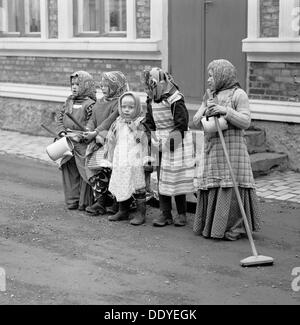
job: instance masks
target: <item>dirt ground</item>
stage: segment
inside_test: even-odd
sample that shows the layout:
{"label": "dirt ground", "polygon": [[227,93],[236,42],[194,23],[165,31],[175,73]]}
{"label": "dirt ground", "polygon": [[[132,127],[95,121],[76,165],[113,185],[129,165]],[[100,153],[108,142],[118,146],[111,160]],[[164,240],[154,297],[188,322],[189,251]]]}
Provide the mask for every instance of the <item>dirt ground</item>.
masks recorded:
{"label": "dirt ground", "polygon": [[112,305],[185,305],[220,304],[300,304],[300,292],[293,292],[291,285],[293,280],[292,271],[295,267],[300,267],[300,205],[283,202],[260,202],[263,213],[262,231],[254,237],[259,253],[275,257],[275,264],[271,267],[242,268],[239,264],[240,260],[252,254],[247,239],[232,243],[223,241],[208,240],[194,235],[192,231],[193,215],[189,214],[189,225],[183,228],[177,228],[170,226],[163,228],[152,228],[151,221],[159,210],[149,207],[146,225],[137,228],[129,225],[127,221],[116,223],[108,222],[107,217],[93,218],[82,212],[66,210],[64,206],[60,172],[56,168],[33,160],[7,155],[0,155],[0,268],[6,269],[6,292],[0,292],[0,304],[83,304]]}

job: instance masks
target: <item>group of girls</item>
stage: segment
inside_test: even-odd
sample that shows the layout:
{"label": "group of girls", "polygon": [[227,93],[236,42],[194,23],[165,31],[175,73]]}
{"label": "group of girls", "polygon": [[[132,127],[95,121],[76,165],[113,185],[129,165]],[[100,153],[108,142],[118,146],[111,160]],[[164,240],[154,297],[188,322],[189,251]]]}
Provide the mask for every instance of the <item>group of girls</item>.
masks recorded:
{"label": "group of girls", "polygon": [[[160,208],[160,213],[152,222],[153,226],[162,227],[173,224],[178,227],[187,225],[187,207],[186,194],[197,192],[197,205],[193,229],[196,234],[208,238],[236,240],[245,235],[243,221],[218,133],[204,133],[204,151],[201,157],[203,168],[198,176],[197,189],[195,189],[195,161],[193,137],[189,129],[189,115],[184,98],[172,76],[167,72],[155,67],[144,71],[141,78],[147,94],[146,109],[143,109],[139,96],[129,90],[128,83],[123,73],[119,71],[114,71],[103,73],[100,85],[103,95],[102,99],[96,100],[96,85],[90,74],[81,70],[71,75],[71,83],[72,93],[59,113],[57,122],[59,137],[67,136],[74,144],[73,156],[67,155],[61,162],[65,200],[68,208],[82,210],[94,216],[109,214],[108,221],[129,220],[130,224],[137,226],[146,223],[146,198],[152,171],[157,173],[157,186]],[[260,216],[251,166],[243,131],[250,126],[251,118],[247,94],[242,90],[237,80],[235,67],[228,60],[215,60],[208,65],[208,84],[210,96],[205,95],[201,107],[194,117],[193,124],[201,130],[203,117],[216,116],[223,116],[229,126],[223,133],[245,210],[252,231],[258,231]],[[172,197],[175,198],[177,213],[172,216]],[[65,114],[70,113],[79,123],[74,123]],[[84,126],[84,132],[78,128],[80,124]]]}

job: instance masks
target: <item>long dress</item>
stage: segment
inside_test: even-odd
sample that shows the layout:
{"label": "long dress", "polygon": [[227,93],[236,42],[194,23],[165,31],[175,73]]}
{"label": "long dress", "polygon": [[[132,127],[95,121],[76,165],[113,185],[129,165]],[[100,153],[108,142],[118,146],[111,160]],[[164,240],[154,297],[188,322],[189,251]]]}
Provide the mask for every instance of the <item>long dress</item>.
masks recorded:
{"label": "long dress", "polygon": [[[117,118],[119,114],[118,109],[118,98],[111,100],[107,100],[103,98],[96,103],[93,109],[92,115],[86,127],[91,131],[95,130],[99,133],[103,132],[108,132],[110,128],[113,123]],[[98,145],[94,140],[88,147],[86,152],[86,156],[87,160],[95,151],[100,150],[104,155],[104,148],[102,145]],[[98,174],[101,169],[99,166],[99,170],[90,169],[86,165],[86,175],[89,180],[94,176]]]}
{"label": "long dress", "polygon": [[[193,229],[195,234],[210,238],[235,240],[245,233],[241,213],[238,204],[226,159],[223,150],[220,139],[217,133],[205,134],[204,143],[204,160],[203,169],[197,183],[199,187],[197,198],[197,207],[195,216]],[[228,112],[225,117],[228,123],[228,129],[223,132],[226,145],[239,189],[241,197],[250,227],[253,231],[257,231],[259,227],[260,212],[258,206],[258,202],[255,190],[255,184],[252,171],[250,159],[247,149],[246,141],[244,137],[244,130],[250,126],[251,118],[250,113],[248,95],[241,89],[230,89],[222,91],[218,94],[218,101],[220,105],[228,108]]]}
{"label": "long dress", "polygon": [[[70,208],[78,206],[83,208],[93,203],[93,196],[92,189],[89,184],[85,170],[85,156],[87,145],[83,142],[72,141],[74,146],[73,155],[61,160],[60,169],[62,170],[63,186],[66,205]],[[85,126],[89,117],[91,109],[95,102],[91,99],[87,98],[86,100],[80,101],[68,100],[61,111],[58,117],[58,122],[57,133],[69,130],[76,131],[81,131],[77,125],[64,113],[68,112],[81,124]]]}

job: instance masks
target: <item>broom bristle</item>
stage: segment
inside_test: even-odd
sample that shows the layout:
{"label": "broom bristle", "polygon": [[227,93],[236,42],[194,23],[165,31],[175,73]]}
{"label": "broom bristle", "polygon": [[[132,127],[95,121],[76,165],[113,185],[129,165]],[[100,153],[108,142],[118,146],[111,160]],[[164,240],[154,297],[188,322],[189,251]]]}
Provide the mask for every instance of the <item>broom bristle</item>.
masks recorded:
{"label": "broom bristle", "polygon": [[273,265],[274,261],[275,260],[271,257],[259,255],[257,256],[251,256],[245,259],[241,260],[241,266],[245,267],[258,266],[269,266]]}

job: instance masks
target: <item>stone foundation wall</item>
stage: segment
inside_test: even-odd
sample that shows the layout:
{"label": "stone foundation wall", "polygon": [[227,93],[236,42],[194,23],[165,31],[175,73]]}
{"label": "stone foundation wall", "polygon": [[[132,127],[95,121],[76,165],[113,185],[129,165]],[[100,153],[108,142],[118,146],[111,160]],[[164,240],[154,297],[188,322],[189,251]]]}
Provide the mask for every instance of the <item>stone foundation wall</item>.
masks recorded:
{"label": "stone foundation wall", "polygon": [[43,101],[19,99],[8,98],[0,97],[0,129],[8,130],[12,131],[16,131],[33,135],[42,135],[49,136],[49,133],[39,126],[43,123],[47,126],[55,131],[55,117],[56,113],[59,109],[62,104]]}
{"label": "stone foundation wall", "polygon": [[268,150],[272,152],[285,153],[289,156],[289,163],[291,168],[296,171],[300,171],[300,124],[289,123],[273,122],[253,120],[252,122],[252,126],[265,130],[266,134],[266,145]]}
{"label": "stone foundation wall", "polygon": [[[39,126],[43,123],[55,131],[55,116],[62,103],[41,101],[35,100],[16,99],[0,97],[0,129],[22,132],[28,134],[49,136],[49,133]],[[289,167],[296,171],[300,171],[300,124],[272,122],[253,120],[252,123],[252,127],[264,130],[266,134],[266,147],[267,151],[287,154],[289,158]],[[192,120],[195,110],[190,110],[190,120]]]}

